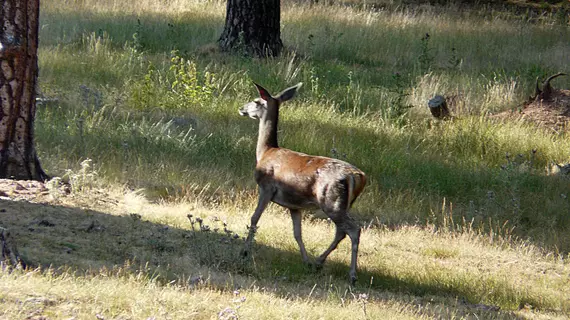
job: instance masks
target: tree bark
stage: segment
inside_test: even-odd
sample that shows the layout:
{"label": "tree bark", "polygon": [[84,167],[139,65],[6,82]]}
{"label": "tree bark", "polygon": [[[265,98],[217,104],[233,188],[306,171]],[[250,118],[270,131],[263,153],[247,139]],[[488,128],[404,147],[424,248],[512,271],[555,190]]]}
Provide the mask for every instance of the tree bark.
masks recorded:
{"label": "tree bark", "polygon": [[27,180],[46,180],[48,177],[42,169],[34,146],[34,125],[36,106],[36,90],[38,67],[37,60],[39,9],[39,0],[4,0],[0,10],[0,24],[2,28],[0,35],[0,158],[0,178],[7,178]]}
{"label": "tree bark", "polygon": [[277,56],[281,53],[283,46],[280,36],[280,0],[228,0],[226,14],[225,27],[219,40],[219,44],[222,51],[227,52],[239,52],[260,57]]}
{"label": "tree bark", "polygon": [[0,262],[7,264],[12,267],[16,267],[20,266],[25,269],[26,265],[19,255],[16,245],[13,239],[10,234],[9,230],[2,227],[0,227]]}

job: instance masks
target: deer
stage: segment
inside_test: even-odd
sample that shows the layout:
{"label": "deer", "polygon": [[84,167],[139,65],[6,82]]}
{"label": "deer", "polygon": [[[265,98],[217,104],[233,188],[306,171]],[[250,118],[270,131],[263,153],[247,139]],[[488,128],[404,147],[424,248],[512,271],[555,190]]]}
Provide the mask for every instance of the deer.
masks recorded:
{"label": "deer", "polygon": [[[349,210],[366,185],[366,174],[353,165],[337,159],[320,156],[313,156],[279,147],[277,138],[278,130],[279,108],[282,103],[292,99],[303,83],[288,88],[275,96],[258,84],[254,83],[260,96],[239,108],[239,114],[259,121],[254,177],[258,187],[258,203],[252,216],[247,237],[241,253],[244,259],[251,255],[251,250],[259,219],[270,202],[275,203],[289,210],[293,226],[293,235],[298,245],[303,262],[320,270],[329,254],[335,250],[340,242],[348,235],[351,241],[351,260],[349,274],[350,284],[354,285],[357,279],[357,260],[361,229],[359,225],[349,214]],[[302,238],[302,212],[306,209],[321,209],[335,225],[336,229],[334,239],[327,249],[311,265]]]}

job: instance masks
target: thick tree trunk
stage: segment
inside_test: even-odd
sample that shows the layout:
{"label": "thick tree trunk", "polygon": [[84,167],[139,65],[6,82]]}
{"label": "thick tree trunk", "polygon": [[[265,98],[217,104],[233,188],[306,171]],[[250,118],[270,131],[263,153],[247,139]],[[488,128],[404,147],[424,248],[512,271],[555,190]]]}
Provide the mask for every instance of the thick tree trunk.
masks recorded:
{"label": "thick tree trunk", "polygon": [[219,41],[219,44],[222,51],[231,52],[241,52],[259,57],[276,56],[280,54],[283,46],[280,36],[280,0],[227,0],[227,6],[225,26]]}
{"label": "thick tree trunk", "polygon": [[39,0],[3,0],[0,9],[0,25],[2,29],[0,37],[0,178],[10,178],[26,180],[46,180],[47,176],[41,167],[36,152],[34,144],[34,122],[36,106],[37,60],[39,5]]}

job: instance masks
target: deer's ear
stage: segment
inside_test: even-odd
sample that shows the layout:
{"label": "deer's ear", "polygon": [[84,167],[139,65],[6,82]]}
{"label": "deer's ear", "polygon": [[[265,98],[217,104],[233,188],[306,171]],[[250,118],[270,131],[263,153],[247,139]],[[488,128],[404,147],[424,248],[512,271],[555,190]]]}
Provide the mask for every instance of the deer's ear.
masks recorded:
{"label": "deer's ear", "polygon": [[260,85],[256,83],[254,83],[259,93],[260,97],[266,101],[269,101],[271,97],[271,94],[264,88]]}
{"label": "deer's ear", "polygon": [[301,87],[303,83],[301,82],[296,85],[286,89],[281,92],[276,99],[277,99],[281,102],[283,102],[292,99],[296,94],[297,90]]}

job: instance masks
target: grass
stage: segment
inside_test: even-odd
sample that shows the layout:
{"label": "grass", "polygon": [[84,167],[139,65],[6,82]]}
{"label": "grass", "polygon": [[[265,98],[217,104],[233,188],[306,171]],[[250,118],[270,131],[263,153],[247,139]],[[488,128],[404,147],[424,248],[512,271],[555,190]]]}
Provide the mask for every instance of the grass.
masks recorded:
{"label": "grass", "polygon": [[[87,172],[72,174],[83,191],[61,196],[55,188],[50,195],[27,202],[2,200],[2,223],[16,230],[20,252],[25,260],[43,268],[1,273],[2,317],[9,319],[41,315],[51,318],[90,318],[97,314],[106,318],[170,317],[175,319],[188,317],[209,318],[222,312],[236,313],[245,318],[347,318],[352,315],[361,318],[428,318],[479,317],[502,319],[522,317],[559,316],[568,311],[568,289],[566,284],[570,275],[567,263],[529,243],[515,242],[497,233],[492,237],[468,228],[460,230],[412,227],[402,227],[395,230],[370,227],[364,229],[362,236],[360,283],[351,289],[346,282],[350,245],[343,242],[321,273],[315,273],[301,264],[296,244],[285,224],[290,224],[289,218],[274,206],[265,215],[257,238],[254,263],[244,263],[238,255],[243,242],[233,234],[244,234],[249,212],[231,208],[226,204],[204,206],[207,201],[152,204],[138,192],[115,190],[103,191],[97,187],[98,181]],[[306,218],[304,222],[307,248],[312,256],[323,250],[333,233],[333,227],[325,221]]]}
{"label": "grass", "polygon": [[[169,286],[161,286],[142,277],[129,277],[119,278],[100,276],[89,279],[72,279],[56,276],[48,278],[30,274],[23,281],[16,275],[10,275],[2,279],[7,286],[16,282],[19,291],[36,290],[36,296],[28,299],[23,303],[24,307],[16,306],[13,314],[9,304],[7,315],[14,319],[21,315],[22,310],[45,314],[50,317],[59,318],[73,315],[77,318],[91,318],[95,316],[117,318],[160,318],[164,317],[180,319],[194,318],[199,319],[210,319],[205,314],[217,316],[221,319],[250,318],[267,319],[301,318],[312,319],[347,317],[355,313],[362,314],[361,303],[355,299],[342,306],[332,306],[322,302],[308,301],[304,299],[275,297],[260,289],[253,289],[237,293],[199,289],[190,290]],[[389,302],[367,307],[367,312],[381,312],[394,319],[412,319],[413,312],[410,307]],[[93,288],[104,295],[86,295],[83,286]],[[66,299],[70,293],[75,297],[73,302],[63,305],[59,302]],[[272,306],[260,312],[259,305]],[[56,282],[55,287],[49,280]],[[44,298],[46,294],[51,298]],[[325,312],[318,312],[319,308]]]}
{"label": "grass", "polygon": [[[87,318],[99,314],[107,318],[210,318],[229,308],[220,318],[354,318],[563,318],[569,311],[567,254],[570,250],[568,180],[544,174],[551,163],[569,161],[570,145],[567,133],[555,133],[520,122],[497,122],[486,115],[522,105],[534,88],[535,79],[565,70],[570,63],[569,30],[553,12],[531,21],[509,11],[448,6],[389,6],[379,10],[365,6],[317,5],[318,10],[301,3],[282,3],[282,38],[287,48],[281,57],[265,60],[220,54],[213,46],[223,27],[225,3],[192,1],[93,1],[70,2],[42,1],[39,60],[41,94],[53,100],[37,107],[36,144],[46,172],[70,180],[75,190],[67,197],[52,190],[52,197],[31,203],[0,201],[14,215],[0,214],[0,224],[16,232],[20,250],[33,269],[1,274],[0,316],[8,319],[41,316],[52,318]],[[302,265],[290,228],[290,219],[275,205],[261,218],[254,263],[244,263],[236,256],[257,198],[253,174],[257,123],[237,116],[237,108],[254,97],[253,80],[275,92],[298,82],[305,83],[298,97],[282,107],[279,140],[284,147],[312,154],[337,157],[353,163],[366,172],[370,182],[352,211],[365,228],[361,242],[360,283],[355,289],[346,287],[349,246],[344,242],[321,273],[313,273]],[[313,257],[325,249],[334,231],[327,222],[307,215],[303,222],[308,251]],[[457,97],[454,122],[431,121],[425,102],[437,93]],[[553,86],[570,88],[569,77],[555,79]],[[223,220],[232,233],[224,232]],[[55,226],[39,224],[45,219]],[[202,231],[206,223],[212,231]]]}

